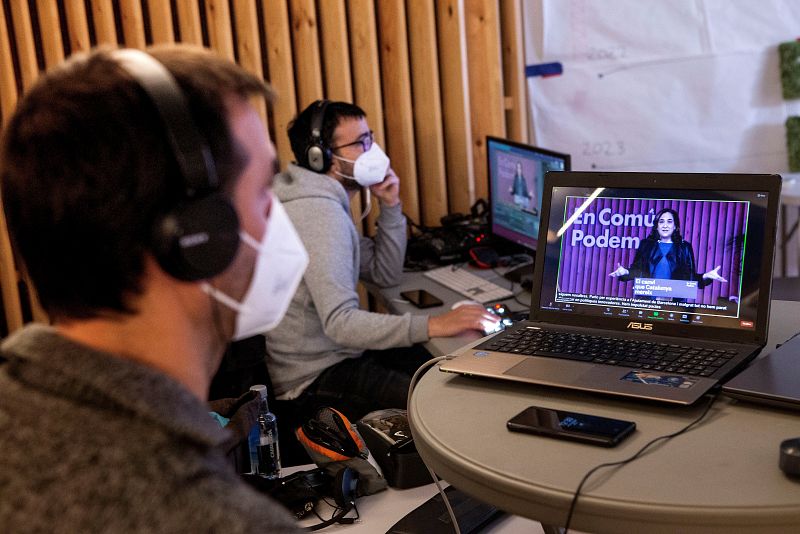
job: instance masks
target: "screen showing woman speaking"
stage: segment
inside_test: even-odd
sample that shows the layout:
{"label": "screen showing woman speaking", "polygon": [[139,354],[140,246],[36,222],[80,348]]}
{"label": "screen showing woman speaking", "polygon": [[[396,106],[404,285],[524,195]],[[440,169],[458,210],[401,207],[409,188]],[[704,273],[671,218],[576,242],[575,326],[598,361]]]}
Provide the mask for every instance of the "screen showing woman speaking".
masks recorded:
{"label": "screen showing woman speaking", "polygon": [[762,254],[773,252],[763,250],[767,193],[754,191],[696,191],[608,189],[599,194],[593,189],[560,187],[553,190],[541,302],[546,309],[590,314],[638,318],[738,328],[753,328],[754,300],[757,296]]}

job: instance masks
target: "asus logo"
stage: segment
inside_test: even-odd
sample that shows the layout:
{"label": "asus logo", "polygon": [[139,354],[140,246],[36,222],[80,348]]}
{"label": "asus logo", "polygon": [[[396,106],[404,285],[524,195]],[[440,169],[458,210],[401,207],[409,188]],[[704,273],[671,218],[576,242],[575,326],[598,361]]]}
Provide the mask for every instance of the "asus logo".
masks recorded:
{"label": "asus logo", "polygon": [[635,329],[640,330],[651,331],[653,328],[653,324],[642,323],[638,322],[629,322],[627,326],[628,329]]}

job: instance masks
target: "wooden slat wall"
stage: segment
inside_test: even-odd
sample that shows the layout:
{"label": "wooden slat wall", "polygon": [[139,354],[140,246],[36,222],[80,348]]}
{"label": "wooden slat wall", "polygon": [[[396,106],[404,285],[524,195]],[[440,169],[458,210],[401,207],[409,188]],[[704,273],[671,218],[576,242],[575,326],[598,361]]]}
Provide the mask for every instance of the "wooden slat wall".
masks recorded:
{"label": "wooden slat wall", "polygon": [[[401,180],[404,210],[414,222],[435,225],[447,212],[466,212],[477,199],[487,196],[484,136],[491,134],[524,141],[529,139],[522,39],[521,0],[285,0],[87,0],[0,0],[0,118],[5,125],[20,94],[32,85],[40,72],[50,69],[72,53],[98,45],[142,47],[152,44],[179,41],[208,46],[271,82],[280,99],[267,114],[265,103],[259,103],[283,163],[293,159],[285,131],[296,112],[318,98],[353,101],[365,110],[378,142],[386,149]],[[0,334],[15,330],[28,320],[46,320],[34,302],[22,302],[18,285],[26,280],[13,258],[4,219],[0,213],[0,280],[5,324],[0,324]],[[374,232],[375,209],[361,231]],[[362,200],[357,197],[353,211],[358,212]]]}

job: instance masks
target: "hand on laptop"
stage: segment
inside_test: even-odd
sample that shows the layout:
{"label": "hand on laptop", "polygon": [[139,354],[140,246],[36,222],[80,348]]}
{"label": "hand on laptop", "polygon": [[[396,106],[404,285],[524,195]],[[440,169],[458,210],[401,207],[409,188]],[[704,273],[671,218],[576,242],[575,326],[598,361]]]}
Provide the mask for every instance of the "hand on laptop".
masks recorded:
{"label": "hand on laptop", "polygon": [[449,312],[436,316],[429,317],[428,328],[429,337],[448,337],[457,335],[468,330],[477,330],[482,334],[495,330],[500,320],[498,316],[486,310],[485,306],[477,304],[464,305],[456,308]]}

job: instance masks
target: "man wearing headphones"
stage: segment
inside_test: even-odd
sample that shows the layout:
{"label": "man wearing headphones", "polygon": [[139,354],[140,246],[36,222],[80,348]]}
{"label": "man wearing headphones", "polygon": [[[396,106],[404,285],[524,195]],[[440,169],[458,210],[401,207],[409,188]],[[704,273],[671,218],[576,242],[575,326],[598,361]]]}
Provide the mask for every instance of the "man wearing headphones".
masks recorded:
{"label": "man wearing headphones", "polygon": [[3,205],[13,242],[53,325],[29,324],[0,345],[0,523],[7,532],[295,532],[294,520],[284,508],[244,484],[220,449],[230,433],[209,416],[206,401],[210,382],[229,341],[265,331],[281,319],[308,259],[284,211],[270,193],[277,160],[267,129],[248,98],[272,95],[263,82],[230,62],[201,49],[173,46],[145,53],[137,50],[102,51],[77,56],[40,78],[20,102],[5,131],[0,156]]}
{"label": "man wearing headphones", "polygon": [[[464,306],[439,316],[381,314],[360,309],[356,288],[359,278],[384,287],[398,284],[402,271],[406,246],[406,227],[399,196],[400,180],[389,165],[389,159],[374,140],[363,110],[354,104],[321,100],[311,104],[297,116],[287,131],[296,161],[275,179],[275,193],[284,205],[310,256],[309,266],[284,320],[273,330],[266,333],[269,371],[278,400],[292,400],[301,417],[310,418],[317,406],[332,406],[353,420],[379,408],[405,408],[410,376],[429,355],[419,344],[433,337],[456,335],[468,329],[484,330],[488,325],[496,325],[497,318],[480,306]],[[358,190],[378,198],[380,207],[375,238],[358,235],[351,216],[350,201]]]}

